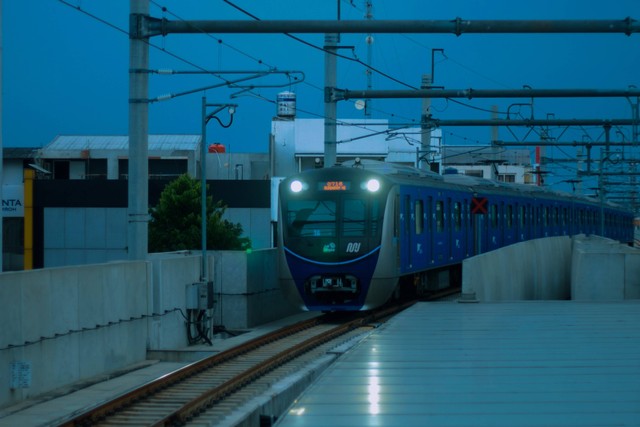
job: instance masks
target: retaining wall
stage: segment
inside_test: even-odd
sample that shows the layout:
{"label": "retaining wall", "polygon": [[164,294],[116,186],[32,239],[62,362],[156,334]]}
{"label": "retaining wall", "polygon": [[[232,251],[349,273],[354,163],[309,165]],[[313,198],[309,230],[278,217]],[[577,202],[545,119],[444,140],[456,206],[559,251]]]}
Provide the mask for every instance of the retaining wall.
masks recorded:
{"label": "retaining wall", "polygon": [[566,236],[538,239],[520,243],[493,251],[463,261],[463,282],[462,286],[463,300],[485,301],[520,300],[619,300],[640,298],[640,250],[601,237],[579,235],[572,238]]}
{"label": "retaining wall", "polygon": [[463,261],[463,277],[462,290],[463,296],[481,301],[524,300],[557,300],[570,299],[571,249],[571,239],[568,235],[527,241],[512,245],[467,259]]}
{"label": "retaining wall", "polygon": [[[0,273],[0,408],[13,405],[27,399],[98,376],[123,369],[147,359],[147,351],[184,349],[188,344],[185,319],[188,287],[201,280],[201,254],[187,251],[178,253],[150,254],[147,262],[122,262]],[[243,251],[213,251],[208,253],[208,273],[214,282],[215,306],[208,313],[214,325],[222,325],[231,330],[247,329],[298,312],[284,298],[278,286],[276,249],[265,249],[247,253]]]}
{"label": "retaining wall", "polygon": [[593,236],[574,239],[573,248],[571,283],[572,299],[579,300],[595,300],[604,301],[611,300],[640,299],[640,252],[639,248],[633,248],[608,239]]}
{"label": "retaining wall", "polygon": [[0,407],[16,403],[60,387],[133,364],[146,359],[148,298],[147,285],[150,281],[151,265],[146,262],[116,262],[107,264],[55,268],[0,274],[0,383]]}

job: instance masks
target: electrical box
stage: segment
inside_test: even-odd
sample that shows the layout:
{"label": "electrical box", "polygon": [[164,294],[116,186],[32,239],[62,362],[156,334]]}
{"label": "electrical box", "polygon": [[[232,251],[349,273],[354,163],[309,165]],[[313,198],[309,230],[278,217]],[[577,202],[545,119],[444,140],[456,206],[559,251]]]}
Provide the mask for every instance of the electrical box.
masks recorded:
{"label": "electrical box", "polygon": [[201,310],[212,309],[214,306],[213,281],[207,282],[198,282],[187,285],[186,292],[186,309]]}

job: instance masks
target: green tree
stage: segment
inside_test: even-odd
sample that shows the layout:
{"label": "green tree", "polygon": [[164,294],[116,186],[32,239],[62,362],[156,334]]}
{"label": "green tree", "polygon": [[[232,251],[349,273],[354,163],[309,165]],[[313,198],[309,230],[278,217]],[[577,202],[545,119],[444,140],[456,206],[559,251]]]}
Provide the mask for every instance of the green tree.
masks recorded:
{"label": "green tree", "polygon": [[[150,210],[151,220],[149,224],[149,252],[160,252],[182,250],[192,250],[201,248],[201,182],[184,174],[168,184],[161,194],[158,204]],[[239,223],[234,223],[222,218],[227,207],[220,202],[214,204],[211,196],[207,196],[206,201],[207,223],[207,248],[214,250],[242,250],[250,248],[250,238],[242,237],[243,229]]]}

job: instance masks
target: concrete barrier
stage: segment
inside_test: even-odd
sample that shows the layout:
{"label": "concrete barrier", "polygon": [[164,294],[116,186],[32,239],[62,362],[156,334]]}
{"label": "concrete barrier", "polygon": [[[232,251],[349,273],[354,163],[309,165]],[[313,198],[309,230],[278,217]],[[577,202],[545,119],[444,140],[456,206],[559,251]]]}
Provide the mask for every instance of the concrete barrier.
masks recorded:
{"label": "concrete barrier", "polygon": [[145,360],[147,343],[147,285],[152,267],[146,262],[115,262],[106,264],[56,268],[0,274],[0,406],[7,406],[69,384],[111,371]]}
{"label": "concrete barrier", "polygon": [[571,238],[566,235],[523,242],[463,260],[462,294],[464,298],[481,301],[570,299],[571,243]]}
{"label": "concrete barrier", "polygon": [[598,300],[602,301],[613,300],[636,299],[640,298],[640,250],[624,245],[612,240],[593,236],[588,237],[582,236],[573,240],[573,249],[571,283],[572,300]]}
{"label": "concrete barrier", "polygon": [[250,252],[240,251],[213,251],[215,261],[214,288],[217,304],[214,313],[214,323],[229,330],[246,329],[294,314],[299,312],[284,297],[278,283],[277,266],[277,249],[262,249]]}

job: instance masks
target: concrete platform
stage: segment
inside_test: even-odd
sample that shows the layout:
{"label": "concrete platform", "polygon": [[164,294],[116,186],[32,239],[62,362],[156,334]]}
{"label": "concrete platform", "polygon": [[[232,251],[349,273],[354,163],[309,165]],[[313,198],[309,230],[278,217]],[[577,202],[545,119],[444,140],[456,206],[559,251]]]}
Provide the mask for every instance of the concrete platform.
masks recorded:
{"label": "concrete platform", "polygon": [[463,304],[453,302],[421,303],[395,317],[341,357],[304,393],[276,425],[280,427],[345,426],[474,426],[537,427],[558,426],[640,426],[640,300],[613,302],[540,301]]}

